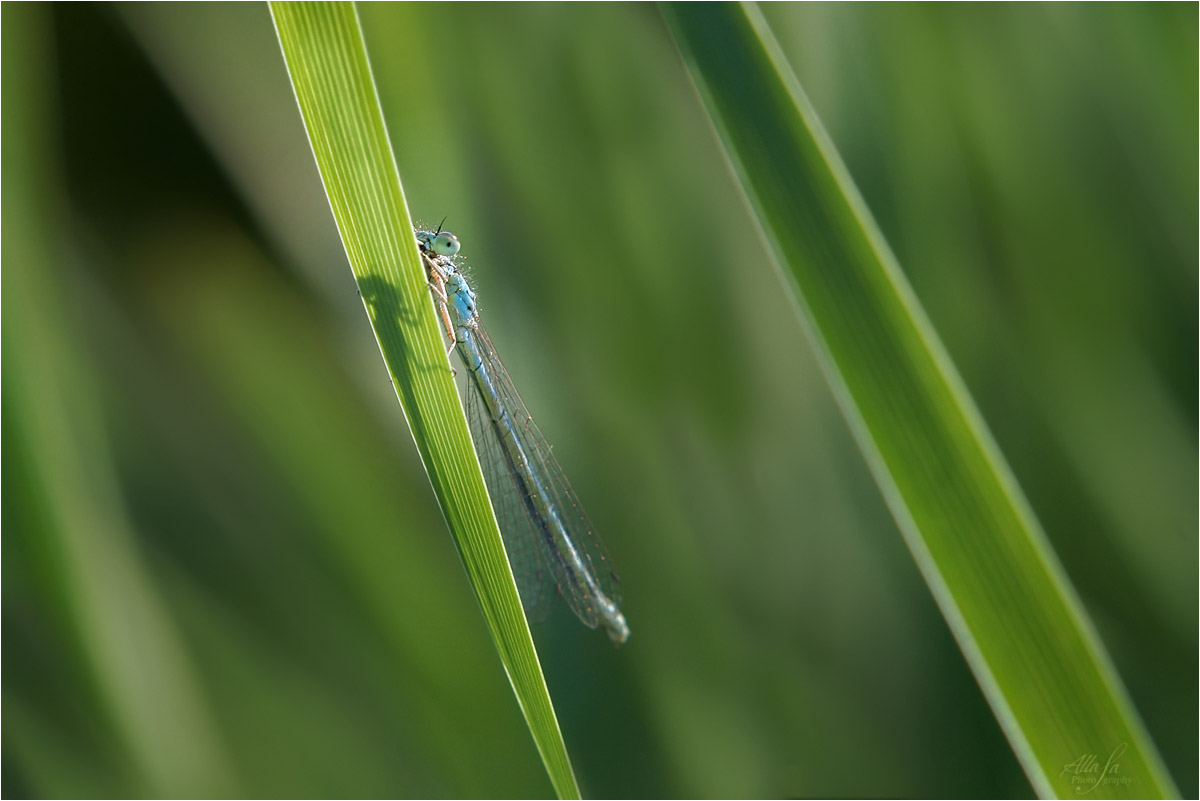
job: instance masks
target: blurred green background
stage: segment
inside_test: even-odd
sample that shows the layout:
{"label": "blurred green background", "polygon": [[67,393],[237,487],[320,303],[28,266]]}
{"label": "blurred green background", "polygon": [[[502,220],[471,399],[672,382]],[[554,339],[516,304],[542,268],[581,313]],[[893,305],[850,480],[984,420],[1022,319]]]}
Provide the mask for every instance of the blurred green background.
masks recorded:
{"label": "blurred green background", "polygon": [[[3,791],[4,796],[546,796],[551,792],[392,393],[318,180],[265,5],[18,5],[3,5]],[[534,635],[581,787],[588,796],[1024,796],[1032,792],[902,542],[805,341],[656,8],[643,5],[366,5],[359,10],[409,205],[418,219],[458,233],[491,335],[621,569],[633,639],[618,651],[563,609]],[[1196,5],[837,6],[767,5],[763,10],[1019,479],[1185,797],[1197,789],[1197,9]]]}

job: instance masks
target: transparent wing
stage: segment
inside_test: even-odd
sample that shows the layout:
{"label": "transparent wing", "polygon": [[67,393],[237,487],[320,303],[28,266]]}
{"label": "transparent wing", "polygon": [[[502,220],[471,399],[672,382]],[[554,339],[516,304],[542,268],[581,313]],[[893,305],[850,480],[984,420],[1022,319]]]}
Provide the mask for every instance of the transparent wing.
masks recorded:
{"label": "transparent wing", "polygon": [[[596,532],[585,510],[566,478],[549,445],[532,419],[497,355],[496,350],[484,328],[480,325],[474,333],[481,356],[504,407],[508,411],[515,433],[533,469],[550,495],[558,515],[581,558],[603,593],[617,606],[621,605],[620,579],[605,547]],[[565,545],[554,538],[553,543],[540,533],[540,527],[532,520],[510,476],[507,487],[511,501],[505,503],[507,517],[520,517],[522,526],[513,528],[527,544],[517,547],[540,553],[542,565],[547,568],[570,607],[586,626],[595,627],[599,622],[594,599],[587,594],[580,582],[570,580],[571,569],[563,551]],[[487,428],[489,436],[479,438],[489,442],[488,448],[498,450],[491,459],[496,469],[508,473],[501,445],[496,439],[487,409],[478,398],[472,398],[478,406],[473,414],[473,431],[478,427]],[[489,491],[494,483],[502,483],[490,478]]]}
{"label": "transparent wing", "polygon": [[526,615],[531,623],[545,622],[553,611],[558,594],[556,580],[544,561],[538,528],[521,496],[523,490],[509,469],[502,445],[492,424],[490,414],[474,382],[468,382],[468,421],[508,556]]}

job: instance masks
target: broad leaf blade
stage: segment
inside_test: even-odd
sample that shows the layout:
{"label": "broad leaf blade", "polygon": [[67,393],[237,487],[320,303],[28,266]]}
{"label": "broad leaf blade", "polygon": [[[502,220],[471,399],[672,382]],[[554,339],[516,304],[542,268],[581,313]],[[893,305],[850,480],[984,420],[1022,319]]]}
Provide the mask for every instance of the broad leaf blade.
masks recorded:
{"label": "broad leaf blade", "polygon": [[[1040,795],[1146,797],[1177,793],[1056,557],[961,381],[757,8],[732,4],[666,4],[663,10],[765,237],[770,252],[798,306],[844,412],[920,568],[1030,780]],[[1079,773],[1079,758],[1095,754],[1099,768]],[[1100,775],[1111,754],[1120,770]]]}

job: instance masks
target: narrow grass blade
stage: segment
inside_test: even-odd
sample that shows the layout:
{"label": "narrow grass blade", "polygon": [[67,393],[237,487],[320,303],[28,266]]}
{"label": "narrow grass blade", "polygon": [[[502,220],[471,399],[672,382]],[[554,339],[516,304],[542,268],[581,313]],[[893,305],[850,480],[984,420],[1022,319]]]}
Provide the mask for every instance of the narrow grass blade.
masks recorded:
{"label": "narrow grass blade", "polygon": [[1008,738],[1037,792],[1043,796],[1160,797],[1177,793],[1072,588],[1015,481],[759,11],[753,6],[722,4],[665,4],[663,10],[777,265],[809,329],[840,404],[920,568]]}
{"label": "narrow grass blade", "polygon": [[[54,655],[55,676],[70,676],[88,690],[63,700],[89,721],[88,735],[103,738],[109,753],[125,770],[112,787],[133,787],[146,796],[234,796],[244,794],[206,697],[201,678],[158,582],[153,558],[148,558],[127,513],[104,412],[104,396],[87,343],[90,333],[78,328],[71,259],[63,176],[56,170],[54,40],[50,9],[33,4],[3,8],[4,183],[2,351],[6,525],[4,550],[15,586],[26,588],[39,610],[18,599],[18,619],[38,622],[37,646]],[[55,788],[92,795],[98,786],[80,787],[79,775],[106,780],[89,765],[51,776],[53,760],[37,759],[48,750],[81,758],[74,735],[58,716],[39,709],[35,698],[7,684],[4,701],[14,703],[29,755],[38,766],[25,776],[39,785],[20,785],[24,795]],[[47,692],[59,693],[60,678],[45,678]]]}
{"label": "narrow grass blade", "polygon": [[278,3],[270,4],[286,64],[328,198],[382,354],[434,490],[455,540],[514,690],[558,796],[578,797],[578,790],[503,547],[452,378],[413,234],[412,224],[396,169],[354,5],[343,3]]}

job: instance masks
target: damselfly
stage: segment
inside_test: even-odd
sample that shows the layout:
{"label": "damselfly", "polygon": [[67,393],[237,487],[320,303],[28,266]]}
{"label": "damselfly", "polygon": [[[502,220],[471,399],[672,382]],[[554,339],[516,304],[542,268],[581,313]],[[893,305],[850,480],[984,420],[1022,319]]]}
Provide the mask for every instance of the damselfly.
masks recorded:
{"label": "damselfly", "polygon": [[434,231],[416,230],[416,237],[428,275],[429,284],[450,341],[446,356],[456,348],[468,374],[468,416],[470,427],[525,612],[532,623],[547,619],[559,593],[587,627],[603,626],[613,643],[622,644],[631,633],[620,608],[620,581],[609,556],[541,432],[531,418],[479,320],[475,295],[458,268],[457,257],[460,247],[457,237],[440,229]]}

